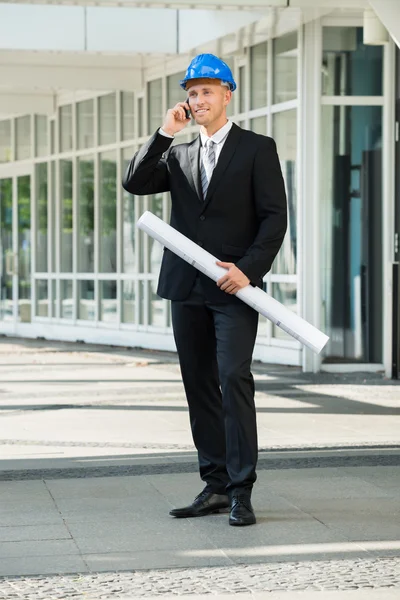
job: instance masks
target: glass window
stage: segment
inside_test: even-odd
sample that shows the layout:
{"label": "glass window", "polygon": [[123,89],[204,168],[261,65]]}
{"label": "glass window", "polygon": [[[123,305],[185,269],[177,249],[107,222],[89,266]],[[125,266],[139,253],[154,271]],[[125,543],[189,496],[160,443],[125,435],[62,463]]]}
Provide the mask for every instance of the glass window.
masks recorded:
{"label": "glass window", "polygon": [[0,163],[8,162],[12,160],[11,141],[11,120],[0,121]]}
{"label": "glass window", "polygon": [[17,182],[18,232],[18,311],[20,322],[31,322],[31,217],[31,179],[29,175],[18,177]]}
{"label": "glass window", "polygon": [[78,255],[78,272],[94,272],[94,156],[85,156],[78,159]]}
{"label": "glass window", "polygon": [[122,117],[121,128],[122,129],[121,134],[122,140],[129,140],[134,138],[134,96],[133,92],[121,92],[121,113]]}
{"label": "glass window", "polygon": [[77,103],[77,138],[78,148],[81,149],[90,148],[94,146],[94,103],[92,99],[91,99]]}
{"label": "glass window", "polygon": [[73,319],[73,284],[71,280],[61,280],[60,285],[61,283],[61,318],[69,319]]}
{"label": "glass window", "polygon": [[251,109],[261,108],[267,105],[267,50],[268,46],[266,41],[250,48],[250,83]]}
{"label": "glass window", "polygon": [[157,79],[157,80],[149,82],[147,86],[148,110],[148,131],[153,134],[158,128],[162,126],[163,121],[162,96],[162,79]]}
{"label": "glass window", "polygon": [[[272,284],[272,297],[281,303],[294,313],[298,314],[297,301],[297,283],[288,283],[277,282]],[[272,323],[272,336],[279,339],[287,339],[293,341],[293,337],[288,334],[279,327]]]}
{"label": "glass window", "polygon": [[50,154],[52,154],[56,153],[56,144],[55,125],[55,120],[53,119],[49,121],[50,125]]}
{"label": "glass window", "polygon": [[323,35],[322,93],[326,95],[355,95],[359,96],[370,95],[383,95],[383,46],[363,45],[363,27],[323,27]]}
{"label": "glass window", "polygon": [[96,315],[95,306],[95,288],[93,280],[82,280],[78,282],[78,319],[91,321],[95,320]]}
{"label": "glass window", "polygon": [[239,112],[243,114],[246,110],[246,68],[243,64],[243,66],[239,67],[239,71],[238,86],[237,91],[234,92],[239,94]]}
{"label": "glass window", "polygon": [[286,188],[288,211],[288,229],[282,246],[273,264],[272,272],[282,274],[296,274],[297,246],[297,201],[296,178],[297,144],[297,109],[273,114],[273,136],[277,145],[277,149]]}
{"label": "glass window", "polygon": [[149,325],[160,327],[164,327],[164,307],[165,303],[162,298],[159,297],[156,292],[157,288],[157,280],[154,280],[148,283],[150,288],[149,293]]}
{"label": "glass window", "polygon": [[179,81],[183,79],[185,74],[182,72],[171,75],[167,77],[167,105],[168,109],[173,107],[179,102],[185,101],[187,96],[184,90],[180,86]]}
{"label": "glass window", "polygon": [[48,144],[48,120],[46,116],[36,115],[35,118],[35,153],[37,157],[49,155]]}
{"label": "glass window", "polygon": [[139,297],[138,301],[139,307],[139,325],[147,325],[146,307],[146,303],[148,303],[148,281],[140,280],[139,283]]}
{"label": "glass window", "polygon": [[136,283],[133,281],[122,281],[122,322],[127,323],[135,323],[135,309],[136,297],[135,291]]}
{"label": "glass window", "polygon": [[[233,76],[234,74],[234,58],[232,57],[224,57],[223,59],[229,67],[231,69]],[[228,117],[231,117],[234,113],[234,101],[233,96],[230,102],[227,107],[227,111],[226,113]],[[237,93],[236,89],[234,93]]]}
{"label": "glass window", "polygon": [[61,212],[60,265],[61,272],[72,272],[73,262],[73,221],[72,190],[73,186],[72,173],[73,165],[72,160],[60,160],[60,188]]}
{"label": "glass window", "polygon": [[0,306],[0,320],[9,321],[14,320],[13,313],[13,277],[10,263],[13,261],[13,221],[12,178],[0,179],[0,238],[1,250],[0,255],[1,283]]}
{"label": "glass window", "polygon": [[73,146],[72,129],[72,105],[68,105],[60,107],[59,112],[59,130],[60,148],[60,152],[65,152],[71,150]]}
{"label": "glass window", "polygon": [[48,192],[47,163],[41,163],[36,165],[36,208],[37,212],[36,253],[36,272],[48,272],[48,256],[47,252],[48,246]]}
{"label": "glass window", "polygon": [[297,60],[298,54],[297,43],[297,33],[294,32],[273,40],[273,71],[274,75],[273,92],[273,104],[296,99],[297,95]]}
{"label": "glass window", "polygon": [[250,128],[253,132],[264,135],[267,135],[267,118],[266,116],[263,116],[251,119],[250,120]]}
{"label": "glass window", "polygon": [[56,280],[52,280],[51,282],[52,292],[52,317],[56,319],[57,313],[57,305],[58,301],[57,294],[57,284]]}
{"label": "glass window", "polygon": [[100,145],[110,144],[116,142],[116,98],[115,94],[108,94],[110,95],[103,96],[99,98],[99,141]]}
{"label": "glass window", "polygon": [[143,98],[138,98],[138,137],[141,137],[145,135],[145,129],[143,109]]}
{"label": "glass window", "polygon": [[51,245],[50,260],[50,264],[48,265],[48,269],[51,273],[56,271],[56,246],[55,221],[55,213],[56,205],[55,207],[56,191],[56,165],[55,161],[50,162],[51,184],[51,195],[50,199],[51,207],[51,220],[50,225],[48,229],[49,235],[49,241]]}
{"label": "glass window", "polygon": [[[123,209],[122,240],[122,272],[131,274],[136,271],[135,256],[135,241],[136,229],[135,202],[135,197],[124,189],[122,193]],[[123,172],[127,170],[128,165],[134,154],[134,148],[127,148],[123,150],[122,160],[123,158]]]}
{"label": "glass window", "polygon": [[[150,259],[149,271],[154,274],[158,274],[159,272],[162,257],[163,253],[163,246],[157,241],[153,238],[148,236],[149,250],[149,261]],[[161,193],[150,196],[149,201],[149,209],[147,209],[161,219],[163,215],[163,197]]]}
{"label": "glass window", "polygon": [[322,329],[331,337],[323,353],[330,361],[355,360],[378,363],[382,362],[383,303],[382,298],[382,247],[382,108],[371,106],[322,106],[322,125],[321,194],[320,209],[324,232],[321,238],[322,290]]}
{"label": "glass window", "polygon": [[30,116],[24,116],[15,119],[16,152],[16,160],[22,160],[27,159],[31,157],[31,121]]}
{"label": "glass window", "polygon": [[117,268],[116,261],[116,196],[117,174],[116,153],[112,151],[100,154],[100,189],[99,187],[100,200],[100,272],[107,273],[112,272],[116,272]]}
{"label": "glass window", "polygon": [[48,286],[48,280],[36,280],[36,309],[35,314],[39,317],[49,317],[49,309]]}
{"label": "glass window", "polygon": [[117,281],[100,281],[100,320],[107,322],[117,322]]}

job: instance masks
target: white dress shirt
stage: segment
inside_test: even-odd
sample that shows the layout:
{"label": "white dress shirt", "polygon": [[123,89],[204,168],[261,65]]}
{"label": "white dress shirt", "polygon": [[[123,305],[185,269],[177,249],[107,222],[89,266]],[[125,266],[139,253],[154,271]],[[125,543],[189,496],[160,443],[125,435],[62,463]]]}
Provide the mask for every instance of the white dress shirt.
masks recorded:
{"label": "white dress shirt", "polygon": [[[204,146],[207,140],[210,139],[214,142],[215,167],[217,163],[224,144],[233,124],[229,119],[226,124],[210,137],[206,135],[203,131],[200,131],[201,149],[201,160]],[[173,136],[165,132],[160,128],[158,132],[166,137],[173,138]]]}

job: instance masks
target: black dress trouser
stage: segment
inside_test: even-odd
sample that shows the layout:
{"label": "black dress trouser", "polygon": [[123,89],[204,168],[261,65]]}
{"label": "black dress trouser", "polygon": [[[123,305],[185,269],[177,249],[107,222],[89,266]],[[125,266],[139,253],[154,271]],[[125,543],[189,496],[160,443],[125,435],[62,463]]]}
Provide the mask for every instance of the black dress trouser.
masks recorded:
{"label": "black dress trouser", "polygon": [[254,381],[250,370],[258,323],[258,313],[238,299],[224,303],[210,303],[204,296],[200,278],[196,277],[196,282],[188,298],[183,301],[172,301],[172,323],[188,405],[193,439],[198,452],[200,475],[210,490],[216,493],[225,493],[238,488],[251,489],[256,479],[256,466],[258,453],[256,421],[254,398]]}

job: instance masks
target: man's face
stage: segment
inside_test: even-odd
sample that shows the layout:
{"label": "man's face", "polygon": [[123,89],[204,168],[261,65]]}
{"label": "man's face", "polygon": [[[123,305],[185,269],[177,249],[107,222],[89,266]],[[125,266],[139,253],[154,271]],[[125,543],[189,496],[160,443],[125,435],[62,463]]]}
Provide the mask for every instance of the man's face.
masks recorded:
{"label": "man's face", "polygon": [[222,86],[220,80],[206,79],[196,79],[188,82],[187,90],[190,108],[197,124],[207,126],[213,122],[218,120],[221,116],[225,114],[225,109],[231,98],[232,92],[226,86]]}

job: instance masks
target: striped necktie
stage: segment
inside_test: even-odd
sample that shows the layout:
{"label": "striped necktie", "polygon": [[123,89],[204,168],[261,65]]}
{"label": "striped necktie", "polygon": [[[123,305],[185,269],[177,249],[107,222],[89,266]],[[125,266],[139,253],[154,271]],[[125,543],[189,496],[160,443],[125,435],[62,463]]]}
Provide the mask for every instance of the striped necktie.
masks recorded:
{"label": "striped necktie", "polygon": [[211,140],[207,140],[204,147],[201,165],[201,182],[203,194],[203,199],[205,200],[209,184],[215,165],[215,157],[214,144],[216,143]]}

